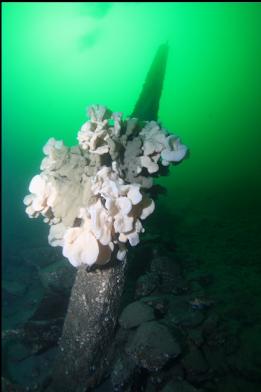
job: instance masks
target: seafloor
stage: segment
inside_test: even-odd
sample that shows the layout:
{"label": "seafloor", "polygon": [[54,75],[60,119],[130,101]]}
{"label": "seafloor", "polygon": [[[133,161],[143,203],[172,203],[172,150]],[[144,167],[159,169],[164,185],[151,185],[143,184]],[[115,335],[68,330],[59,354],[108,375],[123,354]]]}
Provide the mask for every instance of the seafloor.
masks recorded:
{"label": "seafloor", "polygon": [[[206,198],[198,198],[197,203],[191,199],[174,200],[176,213],[172,215],[161,199],[153,217],[146,223],[146,232],[138,246],[129,250],[128,274],[122,300],[122,307],[113,345],[114,352],[111,364],[105,375],[102,384],[96,387],[95,391],[183,391],[252,392],[261,390],[261,303],[260,266],[261,254],[259,232],[260,219],[254,206],[246,211],[220,195]],[[75,271],[63,257],[59,249],[49,247],[46,240],[37,238],[29,247],[18,243],[6,252],[4,266],[3,288],[2,357],[2,378],[3,391],[44,391],[56,352],[57,343],[60,335]],[[169,339],[177,353],[166,361],[165,339]],[[160,343],[150,338],[151,328],[159,337]],[[147,343],[144,353],[140,347],[140,338]],[[155,351],[159,357],[156,365],[155,361]]]}

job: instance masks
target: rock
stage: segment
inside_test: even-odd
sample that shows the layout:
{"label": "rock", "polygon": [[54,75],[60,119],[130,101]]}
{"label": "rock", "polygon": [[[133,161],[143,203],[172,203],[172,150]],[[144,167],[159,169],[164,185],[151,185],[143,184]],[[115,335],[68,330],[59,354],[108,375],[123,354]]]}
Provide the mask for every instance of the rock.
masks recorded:
{"label": "rock", "polygon": [[202,329],[200,328],[196,328],[188,330],[188,337],[189,339],[195,346],[200,347],[204,342],[203,334],[202,333]]}
{"label": "rock", "polygon": [[148,321],[155,319],[154,313],[152,308],[149,306],[141,302],[137,301],[130,304],[124,309],[119,318],[119,324],[126,329],[136,327],[145,322]]}
{"label": "rock", "polygon": [[43,289],[42,297],[39,302],[31,317],[32,320],[38,321],[55,319],[60,318],[64,318],[67,310],[70,294],[77,270],[72,267],[66,260],[59,260],[42,268],[38,267],[38,273],[37,277],[39,280],[39,286]]}
{"label": "rock", "polygon": [[63,321],[62,317],[54,320],[48,321],[28,321],[25,325],[23,329],[24,332],[23,341],[25,344],[31,347],[31,353],[41,353],[57,345],[57,344],[62,332]]}
{"label": "rock", "polygon": [[53,293],[47,292],[43,297],[38,305],[36,309],[31,317],[31,320],[40,321],[44,320],[48,320],[60,318],[64,318],[67,310],[69,299],[69,293],[63,295],[60,293]]}
{"label": "rock", "polygon": [[5,347],[15,345],[19,347],[23,346],[23,350],[27,350],[27,355],[22,354],[21,357],[26,356],[30,356],[36,354],[43,353],[58,344],[58,340],[61,335],[63,323],[63,319],[56,319],[58,320],[44,321],[27,321],[23,327],[19,329],[7,330],[3,331],[2,336],[2,341]]}
{"label": "rock", "polygon": [[231,392],[243,392],[247,391],[252,392],[259,392],[260,390],[260,382],[255,383],[250,381],[245,378],[241,377],[238,373],[234,375],[230,373],[228,375],[220,377],[221,378],[215,378],[215,380],[207,381],[209,382],[204,383],[204,391]]}
{"label": "rock", "polygon": [[111,382],[113,386],[114,390],[118,390],[120,391],[124,389],[125,390],[127,386],[129,386],[132,384],[131,379],[132,381],[134,375],[136,366],[135,364],[131,359],[131,358],[126,356],[126,354],[122,353],[117,359],[115,364],[111,373]]}
{"label": "rock", "polygon": [[188,301],[188,297],[174,297],[174,296],[170,298],[169,305],[169,309],[166,318],[170,325],[179,325],[183,327],[195,327],[201,324],[204,320],[204,314],[200,311],[196,310],[196,311],[191,308]]}
{"label": "rock", "polygon": [[182,277],[180,265],[174,260],[166,256],[155,256],[152,261],[150,267],[153,275],[158,277],[159,289],[164,293],[168,293],[173,292],[176,294],[182,293],[182,292],[187,290],[186,283]]}
{"label": "rock", "polygon": [[215,349],[212,348],[206,345],[205,344],[202,348],[205,357],[209,365],[211,372],[215,374],[216,375],[223,375],[228,371],[228,367],[226,359],[227,359],[224,351],[222,347],[215,347]]}
{"label": "rock", "polygon": [[194,347],[192,347],[190,351],[181,361],[186,373],[187,378],[192,381],[194,381],[194,376],[195,376],[206,373],[208,371],[209,367],[209,366],[201,352],[198,348]]}
{"label": "rock", "polygon": [[21,251],[21,255],[25,262],[38,268],[44,267],[62,258],[62,252],[60,248],[47,246],[48,247],[41,247],[25,249]]}
{"label": "rock", "polygon": [[93,392],[115,392],[115,389],[114,389],[110,379],[108,379],[105,381],[97,387],[93,389]]}
{"label": "rock", "polygon": [[217,314],[213,313],[204,321],[204,322],[202,326],[202,331],[204,338],[208,338],[213,334],[215,333],[219,325],[219,318]]}
{"label": "rock", "polygon": [[202,287],[199,282],[195,281],[191,281],[189,284],[189,289],[190,293],[194,295],[195,296],[200,297],[204,295],[204,291]]}
{"label": "rock", "polygon": [[198,277],[198,281],[201,286],[205,288],[205,287],[209,287],[210,285],[214,283],[214,275],[212,274],[203,274]]}
{"label": "rock", "polygon": [[154,309],[154,312],[157,318],[161,317],[167,313],[168,307],[168,298],[164,296],[149,296],[142,298],[140,301],[150,306]]}
{"label": "rock", "polygon": [[19,341],[14,341],[10,344],[9,342],[8,349],[8,359],[9,363],[10,361],[14,363],[18,363],[22,361],[31,356],[31,354],[29,348],[23,343]]}
{"label": "rock", "polygon": [[162,390],[161,388],[161,392],[198,392],[198,389],[195,388],[185,380],[181,380],[183,381],[172,381],[167,384]]}
{"label": "rock", "polygon": [[1,383],[2,389],[3,392],[24,392],[25,390],[25,389],[18,385],[14,384],[4,377],[2,375],[1,379]]}
{"label": "rock", "polygon": [[157,392],[158,390],[158,388],[154,385],[153,384],[150,379],[149,379],[146,384],[146,387],[145,392]]}
{"label": "rock", "polygon": [[118,350],[122,351],[122,347],[124,347],[131,335],[134,335],[135,331],[134,329],[130,330],[125,329],[119,326],[119,327],[117,330],[114,338],[115,348],[120,349]]}
{"label": "rock", "polygon": [[184,374],[185,376],[184,370],[179,361],[177,360],[173,360],[173,362],[166,365],[166,366],[159,370],[155,371],[151,371],[149,372],[148,381],[151,385],[155,386],[157,391],[160,390],[167,383],[171,380],[173,381],[177,380],[180,381],[184,379]]}
{"label": "rock", "polygon": [[2,288],[4,292],[8,293],[9,295],[16,296],[23,296],[25,293],[27,289],[27,284],[18,280],[3,280],[2,284]]}
{"label": "rock", "polygon": [[224,347],[228,345],[228,337],[229,339],[228,331],[227,331],[222,328],[217,328],[214,332],[205,339],[208,346],[213,348],[213,349],[221,347],[221,346]]}
{"label": "rock", "polygon": [[135,293],[135,298],[138,298],[136,299],[149,295],[156,287],[158,282],[157,275],[154,274],[150,272],[149,272],[144,275],[141,275],[138,279],[136,284]]}
{"label": "rock", "polygon": [[13,346],[13,351],[9,357],[9,371],[10,377],[13,381],[19,385],[23,386],[27,391],[39,391],[41,390],[40,386],[48,376],[55,357],[57,353],[57,349],[53,348],[45,352],[40,355],[28,355],[23,358],[17,360],[17,355],[18,347]]}
{"label": "rock", "polygon": [[229,355],[233,354],[239,350],[240,346],[240,340],[238,335],[234,335],[230,334],[227,338],[224,347],[224,351],[226,356]]}
{"label": "rock", "polygon": [[250,381],[255,382],[260,384],[261,380],[260,368],[260,364],[256,364],[251,357],[249,357],[241,352],[237,355],[233,354],[233,355],[227,357],[227,361],[230,371]]}
{"label": "rock", "polygon": [[55,262],[39,269],[39,276],[43,286],[45,289],[56,292],[66,292],[70,291],[73,285],[76,274],[76,269],[66,260],[59,260]]}
{"label": "rock", "polygon": [[161,371],[160,370],[158,371],[150,372],[149,375],[149,379],[150,383],[156,387],[156,391],[157,390],[163,385],[165,377],[165,374]]}
{"label": "rock", "polygon": [[261,326],[257,324],[248,329],[242,329],[240,334],[240,338],[241,344],[239,351],[228,356],[227,357],[227,362],[230,368],[235,374],[243,377],[252,382],[261,383],[261,342],[259,338],[261,335]]}
{"label": "rock", "polygon": [[169,375],[170,375],[172,380],[175,381],[180,381],[184,379],[185,373],[184,375],[184,370],[180,362],[176,363],[169,369]]}
{"label": "rock", "polygon": [[179,343],[175,340],[168,330],[167,327],[155,321],[150,321],[144,323],[139,326],[133,338],[130,342],[127,343],[126,350],[127,354],[131,356],[131,357],[138,366],[148,369],[150,371],[154,371],[162,368],[169,360],[169,359],[177,357],[181,351]]}
{"label": "rock", "polygon": [[2,333],[2,342],[4,342],[10,340],[21,340],[23,338],[24,334],[24,332],[22,328],[16,328],[18,329],[13,329],[3,330]]}
{"label": "rock", "polygon": [[181,270],[180,266],[176,261],[172,259],[167,256],[157,256],[152,259],[150,268],[153,273],[160,274],[164,274],[168,272],[172,275],[180,276],[181,274]]}
{"label": "rock", "polygon": [[184,278],[180,276],[181,277],[176,277],[175,282],[172,287],[170,291],[172,293],[176,295],[183,295],[183,294],[188,292],[189,291],[189,287],[187,282]]}

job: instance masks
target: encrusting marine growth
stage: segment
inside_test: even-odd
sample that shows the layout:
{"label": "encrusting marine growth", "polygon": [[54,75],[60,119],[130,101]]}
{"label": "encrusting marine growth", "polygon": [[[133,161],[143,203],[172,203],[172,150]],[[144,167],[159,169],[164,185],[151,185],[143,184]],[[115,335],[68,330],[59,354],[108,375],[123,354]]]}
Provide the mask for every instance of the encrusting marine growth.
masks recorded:
{"label": "encrusting marine growth", "polygon": [[177,136],[171,134],[156,121],[140,121],[136,118],[128,118],[124,120],[121,113],[112,113],[105,107],[101,105],[93,105],[88,108],[89,121],[83,124],[78,134],[79,146],[65,147],[62,141],[58,141],[53,138],[49,139],[43,150],[46,156],[40,165],[41,173],[33,177],[29,186],[30,194],[25,197],[26,212],[30,218],[35,218],[40,215],[44,216],[44,221],[50,225],[48,240],[51,246],[63,246],[63,255],[68,258],[71,264],[76,267],[82,264],[90,266],[95,263],[102,264],[109,262],[113,254],[119,260],[125,259],[127,251],[127,244],[134,246],[139,243],[139,234],[145,231],[141,222],[148,217],[154,210],[155,206],[154,201],[148,196],[149,190],[153,185],[153,176],[158,175],[161,166],[165,166],[182,161],[187,155],[188,149]]}

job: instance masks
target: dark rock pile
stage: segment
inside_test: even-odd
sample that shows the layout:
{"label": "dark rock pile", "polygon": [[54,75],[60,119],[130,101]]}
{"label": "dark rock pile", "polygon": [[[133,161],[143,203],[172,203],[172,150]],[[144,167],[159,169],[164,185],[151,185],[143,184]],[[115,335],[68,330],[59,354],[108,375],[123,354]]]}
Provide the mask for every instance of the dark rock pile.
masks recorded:
{"label": "dark rock pile", "polygon": [[[62,332],[63,323],[76,271],[61,255],[55,248],[41,247],[42,248],[26,249],[22,251],[20,256],[7,274],[7,278],[4,282],[4,322],[7,326],[2,331],[2,373],[4,377],[3,391],[34,391],[40,389],[48,377],[52,364],[57,352],[57,344]],[[9,312],[9,308],[14,309],[13,313]]]}
{"label": "dark rock pile", "polygon": [[[213,276],[193,273],[191,279],[187,275],[183,263],[177,259],[175,252],[167,252],[152,251],[145,263],[146,267],[136,278],[127,276],[127,286],[131,284],[135,289],[131,291],[127,287],[128,297],[123,295],[123,305],[118,321],[115,337],[110,347],[104,347],[104,358],[108,358],[107,364],[104,368],[104,374],[100,377],[104,381],[98,386],[86,389],[98,392],[143,392],[171,391],[180,392],[207,391],[211,392],[250,391],[257,391],[261,381],[260,370],[260,359],[255,357],[255,364],[241,340],[243,326],[236,320],[223,317],[219,307],[221,298],[207,298],[207,289],[213,280]],[[69,298],[75,275],[75,271],[66,261],[49,254],[45,263],[43,258],[37,267],[38,281],[42,291],[42,296],[38,298],[33,314],[18,328],[11,328],[2,332],[7,370],[4,375],[3,391],[45,391],[48,386],[48,380],[52,369],[53,359],[57,353],[57,345],[61,333]],[[22,293],[30,291],[30,286],[21,289],[13,285],[9,291],[21,297]],[[142,261],[134,254],[134,263],[131,268],[135,268],[135,263],[141,265]],[[37,255],[32,256],[29,251],[30,265],[36,264],[31,262]],[[86,386],[91,384],[86,379]],[[23,375],[30,373],[30,377]]]}
{"label": "dark rock pile", "polygon": [[[213,277],[199,274],[191,280],[186,278],[182,263],[175,259],[175,253],[160,254],[155,251],[149,267],[137,280],[135,292],[133,296],[134,301],[124,307],[119,318],[119,326],[114,343],[114,357],[106,382],[94,391],[100,392],[105,391],[185,392],[206,391],[244,391],[244,384],[248,390],[258,390],[249,381],[260,382],[261,378],[257,370],[250,372],[247,365],[243,367],[239,354],[241,346],[239,324],[223,318],[217,310],[220,298],[207,298],[205,288],[212,283]],[[236,377],[239,381],[235,382]]]}

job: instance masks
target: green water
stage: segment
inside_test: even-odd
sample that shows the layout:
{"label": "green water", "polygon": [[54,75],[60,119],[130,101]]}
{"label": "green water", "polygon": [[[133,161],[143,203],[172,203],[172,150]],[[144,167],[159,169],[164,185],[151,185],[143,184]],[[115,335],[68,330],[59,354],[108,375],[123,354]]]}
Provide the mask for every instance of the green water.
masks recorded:
{"label": "green water", "polygon": [[[159,117],[166,127],[180,135],[191,150],[191,159],[183,164],[166,182],[175,186],[176,192],[182,187],[186,193],[199,193],[203,195],[210,190],[225,193],[228,199],[235,190],[238,199],[243,192],[250,202],[260,188],[260,153],[261,49],[260,32],[261,3],[196,3],[122,3],[118,4],[58,3],[24,3],[3,3],[3,172],[9,196],[20,191],[37,169],[42,155],[42,146],[51,135],[62,139],[68,144],[76,144],[76,133],[85,119],[86,106],[94,102],[105,104],[112,109],[130,113],[137,98],[146,73],[158,45],[168,40],[170,48],[164,91],[162,96]],[[245,199],[240,201],[242,211],[250,205]]]}
{"label": "green water", "polygon": [[[168,40],[169,54],[159,113],[159,118],[166,128],[182,137],[182,141],[189,146],[191,153],[190,159],[171,169],[171,175],[160,180],[169,193],[158,201],[157,210],[151,220],[151,231],[155,230],[158,222],[167,222],[167,234],[162,227],[162,236],[173,234],[179,251],[197,268],[212,272],[216,278],[211,294],[218,293],[224,300],[223,312],[229,312],[237,303],[239,312],[253,318],[252,336],[260,336],[260,270],[261,254],[260,247],[261,141],[261,3],[43,3],[4,3],[2,8],[3,82],[2,158],[3,210],[3,238],[7,256],[10,249],[46,243],[47,229],[43,223],[27,219],[21,199],[27,194],[30,178],[39,172],[39,165],[43,157],[42,148],[49,137],[62,138],[67,145],[77,144],[76,135],[86,116],[86,107],[93,103],[101,103],[116,111],[122,111],[127,115],[131,113],[140,92],[146,73],[158,46]],[[252,338],[249,346],[261,349],[259,341]]]}

